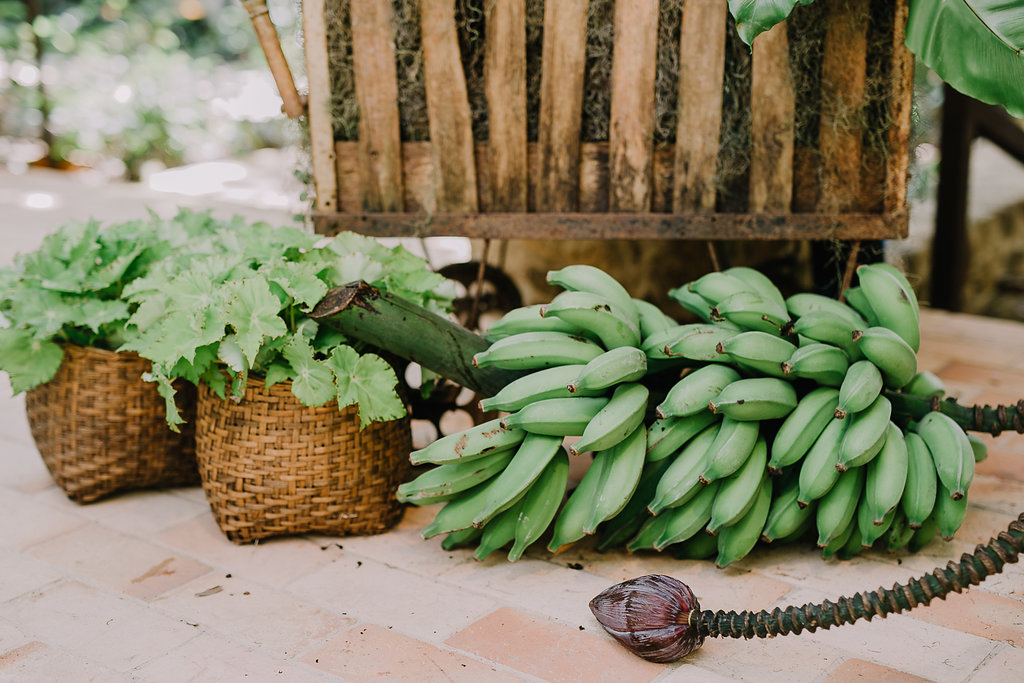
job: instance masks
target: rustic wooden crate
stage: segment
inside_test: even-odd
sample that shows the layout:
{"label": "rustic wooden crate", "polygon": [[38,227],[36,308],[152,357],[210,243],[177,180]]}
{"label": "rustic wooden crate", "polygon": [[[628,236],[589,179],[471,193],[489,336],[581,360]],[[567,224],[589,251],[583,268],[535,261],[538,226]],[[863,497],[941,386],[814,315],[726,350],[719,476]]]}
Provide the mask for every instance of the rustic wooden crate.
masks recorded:
{"label": "rustic wooden crate", "polygon": [[[733,31],[725,0],[685,0],[679,32],[677,117],[675,141],[656,143],[653,136],[656,74],[655,39],[660,17],[658,0],[615,0],[608,140],[581,141],[582,104],[586,85],[587,0],[549,0],[544,4],[539,109],[534,139],[527,139],[527,65],[537,61],[527,54],[524,23],[527,0],[488,0],[484,37],[484,70],[488,133],[486,140],[475,140],[456,15],[456,0],[418,0],[418,10],[429,141],[402,140],[399,117],[393,3],[382,0],[305,0],[302,9],[309,85],[308,116],[316,197],[314,224],[320,234],[349,230],[377,236],[459,236],[508,239],[887,239],[907,236],[906,185],[911,105],[912,58],[902,42],[908,1],[837,0],[815,3],[826,16],[821,58],[816,150],[795,145],[797,82],[809,74],[791,71],[789,38],[784,24],[757,38],[750,57],[749,164],[744,201],[723,206],[714,184],[722,118],[727,31]],[[339,140],[332,123],[328,46],[333,30],[330,2],[344,2],[351,39],[351,62],[359,111],[358,140]],[[885,130],[869,130],[872,120],[862,116],[868,100],[868,73],[881,83]],[[867,36],[883,21],[889,53],[873,64]],[[864,145],[868,133],[885,141],[882,150]]]}

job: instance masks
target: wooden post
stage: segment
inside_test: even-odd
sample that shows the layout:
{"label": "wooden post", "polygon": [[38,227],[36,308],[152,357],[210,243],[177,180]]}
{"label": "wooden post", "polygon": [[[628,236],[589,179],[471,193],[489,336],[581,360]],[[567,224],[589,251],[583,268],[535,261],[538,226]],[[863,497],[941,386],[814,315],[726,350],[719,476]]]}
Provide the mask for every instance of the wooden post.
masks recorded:
{"label": "wooden post", "polygon": [[485,70],[485,85],[488,108],[489,139],[487,154],[487,211],[525,212],[527,208],[528,184],[526,89],[526,47],[525,0],[494,0],[486,19]]}
{"label": "wooden post", "polygon": [[403,212],[403,194],[401,146],[398,100],[398,90],[393,31],[393,12],[391,3],[374,0],[350,0],[354,83],[359,106],[359,143],[360,191],[362,208],[368,211]]}
{"label": "wooden post", "polygon": [[273,78],[283,103],[283,112],[290,118],[297,118],[305,113],[305,106],[297,91],[291,71],[283,53],[277,32],[269,17],[269,11],[265,0],[241,0],[248,13],[255,32],[268,63]]}
{"label": "wooden post", "polygon": [[579,199],[580,136],[584,78],[588,0],[558,0],[545,3],[538,144],[538,176],[536,192],[536,211],[576,211]]}
{"label": "wooden post", "polygon": [[788,40],[785,22],[760,35],[753,42],[751,107],[752,142],[749,187],[749,211],[757,213],[788,213],[791,209],[793,190],[793,169],[795,106],[794,84],[789,64]]}
{"label": "wooden post", "polygon": [[906,205],[907,183],[912,106],[914,57],[905,44],[905,30],[909,9],[909,0],[896,0],[894,10],[894,27],[892,39],[893,52],[888,91],[891,121],[888,136],[883,210],[887,212],[902,210]]}
{"label": "wooden post", "polygon": [[337,211],[339,190],[337,180],[333,128],[331,116],[330,94],[331,90],[328,63],[328,54],[324,10],[324,0],[306,0],[302,6],[302,12],[306,62],[309,85],[308,104],[308,120],[314,183],[316,195],[315,207],[319,211]]}
{"label": "wooden post", "polygon": [[659,3],[655,0],[616,0],[614,13],[615,35],[611,84],[609,210],[613,212],[647,212],[651,209],[655,81],[657,58]]}
{"label": "wooden post", "polygon": [[673,204],[673,211],[677,213],[697,212],[706,213],[713,212],[715,207],[717,159],[720,135],[728,4],[721,0],[686,0],[681,26],[679,69],[679,95]]}
{"label": "wooden post", "polygon": [[437,191],[437,207],[439,211],[476,212],[478,207],[472,124],[465,77],[462,67],[458,43],[453,0],[419,0],[422,50],[430,133]]}

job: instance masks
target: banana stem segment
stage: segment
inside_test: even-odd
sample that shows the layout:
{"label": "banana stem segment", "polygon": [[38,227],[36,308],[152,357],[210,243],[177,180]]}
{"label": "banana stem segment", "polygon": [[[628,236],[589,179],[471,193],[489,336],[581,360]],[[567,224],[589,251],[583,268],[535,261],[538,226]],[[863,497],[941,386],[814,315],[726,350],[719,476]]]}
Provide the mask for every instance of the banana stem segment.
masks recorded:
{"label": "banana stem segment", "polygon": [[915,421],[920,419],[929,412],[935,411],[943,413],[950,417],[965,430],[990,433],[995,436],[1008,429],[1024,434],[1024,399],[1019,400],[1015,405],[981,406],[982,405],[967,406],[961,405],[951,398],[941,399],[937,397],[919,396],[888,390],[882,393],[891,401],[894,416],[898,414]]}

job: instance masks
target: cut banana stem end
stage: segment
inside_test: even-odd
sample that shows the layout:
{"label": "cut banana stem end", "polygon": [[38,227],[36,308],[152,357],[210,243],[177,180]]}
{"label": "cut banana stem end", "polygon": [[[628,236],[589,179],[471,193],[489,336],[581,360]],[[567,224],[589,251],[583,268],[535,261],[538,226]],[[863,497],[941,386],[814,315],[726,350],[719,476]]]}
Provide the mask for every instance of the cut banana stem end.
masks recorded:
{"label": "cut banana stem end", "polygon": [[[758,612],[744,611],[702,610],[691,589],[684,583],[670,577],[654,575],[632,579],[608,588],[591,601],[590,608],[604,628],[633,654],[657,662],[677,661],[699,648],[707,637],[764,638],[814,631],[903,612],[927,605],[935,598],[943,599],[951,592],[961,592],[1002,571],[1006,564],[1016,563],[1024,548],[1024,512],[1002,532],[986,544],[976,546],[973,553],[964,553],[959,560],[902,584],[824,602]],[[635,613],[626,607],[640,600],[646,609]]]}

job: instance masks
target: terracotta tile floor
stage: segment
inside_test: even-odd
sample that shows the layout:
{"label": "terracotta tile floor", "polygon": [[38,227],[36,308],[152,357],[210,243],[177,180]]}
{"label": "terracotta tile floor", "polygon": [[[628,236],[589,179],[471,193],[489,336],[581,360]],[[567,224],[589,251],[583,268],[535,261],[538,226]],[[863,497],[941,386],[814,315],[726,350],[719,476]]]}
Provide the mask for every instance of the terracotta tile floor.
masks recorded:
{"label": "terracotta tile floor", "polygon": [[[599,554],[585,543],[555,557],[538,548],[514,565],[497,555],[478,563],[467,550],[443,551],[437,539],[422,541],[418,530],[431,519],[433,509],[409,509],[396,529],[380,536],[340,538],[316,536],[273,540],[250,546],[235,546],[220,534],[199,488],[134,492],[82,507],[68,500],[49,478],[29,435],[22,401],[3,386],[0,395],[0,679],[17,681],[450,680],[618,681],[1017,681],[1024,680],[1024,570],[1017,564],[966,593],[906,614],[812,634],[754,641],[710,640],[686,661],[659,666],[635,658],[605,635],[586,607],[590,598],[611,583],[647,573],[668,573],[690,583],[706,609],[768,608],[810,602],[890,585],[940,566],[1000,531],[1024,506],[1024,438],[1009,433],[991,441],[990,458],[979,466],[964,527],[953,542],[935,541],[918,554],[872,552],[851,561],[824,560],[810,547],[761,548],[727,571],[709,563],[619,552]],[[972,401],[1024,397],[1024,325],[924,310],[922,366],[945,378],[958,396]]]}

